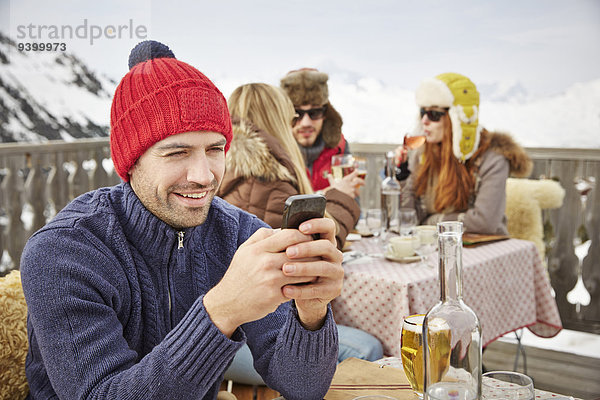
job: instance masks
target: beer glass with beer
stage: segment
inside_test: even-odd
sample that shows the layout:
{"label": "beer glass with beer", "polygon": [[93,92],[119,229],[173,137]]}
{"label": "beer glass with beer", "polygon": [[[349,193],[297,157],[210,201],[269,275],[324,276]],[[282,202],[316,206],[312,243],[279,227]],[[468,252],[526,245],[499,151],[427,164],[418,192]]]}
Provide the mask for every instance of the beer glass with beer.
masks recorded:
{"label": "beer glass with beer", "polygon": [[[404,319],[401,334],[401,355],[403,367],[407,378],[415,394],[421,399],[423,398],[424,384],[424,369],[423,371],[424,359],[422,333],[422,326],[425,315],[421,314],[408,316]],[[450,330],[440,326],[441,329],[430,332],[429,343],[431,353],[436,355],[433,358],[433,363],[436,367],[437,374],[441,377],[447,372],[449,364],[450,346]]]}
{"label": "beer glass with beer", "polygon": [[359,157],[355,157],[354,160],[354,164],[355,168],[358,172],[358,176],[362,179],[366,179],[367,171],[367,161],[365,158]]}

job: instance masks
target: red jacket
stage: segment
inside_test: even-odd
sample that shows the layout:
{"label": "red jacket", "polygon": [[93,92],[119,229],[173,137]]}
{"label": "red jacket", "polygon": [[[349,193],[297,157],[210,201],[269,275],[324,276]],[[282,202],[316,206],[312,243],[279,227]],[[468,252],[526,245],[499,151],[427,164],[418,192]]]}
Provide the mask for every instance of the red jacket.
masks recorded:
{"label": "red jacket", "polygon": [[323,189],[330,186],[327,176],[331,171],[331,159],[334,154],[344,154],[347,143],[342,133],[340,140],[336,146],[332,148],[325,147],[318,157],[313,163],[312,168],[312,175],[308,169],[307,173],[311,182],[314,191]]}

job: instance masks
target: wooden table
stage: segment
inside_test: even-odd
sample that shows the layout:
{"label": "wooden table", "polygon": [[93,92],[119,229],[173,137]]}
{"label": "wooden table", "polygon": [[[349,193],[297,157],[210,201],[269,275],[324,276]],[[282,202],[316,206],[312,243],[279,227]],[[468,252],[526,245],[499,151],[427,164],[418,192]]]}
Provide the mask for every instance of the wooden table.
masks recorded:
{"label": "wooden table", "polygon": [[[384,395],[400,400],[417,400],[417,396],[413,392],[409,383],[405,376],[401,360],[395,357],[389,357],[373,362],[351,358],[345,360],[338,365],[329,390],[323,399],[328,400],[352,400],[358,396],[371,395]],[[535,400],[556,400],[561,399],[580,400],[546,391],[535,389]],[[286,400],[281,395],[274,400]]]}
{"label": "wooden table", "polygon": [[[534,334],[543,337],[553,337],[563,328],[552,292],[547,272],[541,261],[535,245],[528,241],[511,239],[463,249],[463,300],[478,314],[482,327],[482,337],[484,346],[506,333],[525,327],[529,328]],[[388,260],[380,256],[366,256],[344,263],[345,275],[342,293],[332,304],[336,321],[341,324],[359,328],[376,336],[383,344],[385,355],[400,357],[400,337],[403,318],[408,315],[427,312],[439,299],[438,268],[419,263],[400,263]],[[377,240],[373,238],[363,238],[352,243],[349,249],[357,253],[371,254],[382,253]],[[437,265],[437,254],[432,254],[430,262]]]}

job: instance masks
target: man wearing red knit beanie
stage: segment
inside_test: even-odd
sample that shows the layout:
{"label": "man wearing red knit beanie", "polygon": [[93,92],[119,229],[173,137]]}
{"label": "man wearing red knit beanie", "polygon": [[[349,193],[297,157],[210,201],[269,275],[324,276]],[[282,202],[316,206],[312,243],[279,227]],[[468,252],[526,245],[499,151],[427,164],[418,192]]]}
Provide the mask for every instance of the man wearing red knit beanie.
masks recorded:
{"label": "man wearing red knit beanie", "polygon": [[[231,124],[225,100],[213,83],[195,68],[176,59],[168,47],[155,41],[141,42],[130,54],[130,69],[116,89],[111,110],[111,152],[116,171],[123,181],[120,185],[93,191],[76,198],[28,241],[21,260],[22,281],[28,308],[29,351],[25,365],[31,398],[174,399],[215,399],[224,373],[239,348],[247,341],[254,358],[254,365],[268,385],[289,399],[322,399],[329,386],[337,363],[338,337],[329,302],[341,292],[343,275],[341,254],[335,247],[335,224],[326,218],[309,220],[298,229],[272,230],[256,217],[226,203],[215,195],[224,175],[226,152],[232,137]],[[320,234],[321,239],[313,241],[311,234]]]}

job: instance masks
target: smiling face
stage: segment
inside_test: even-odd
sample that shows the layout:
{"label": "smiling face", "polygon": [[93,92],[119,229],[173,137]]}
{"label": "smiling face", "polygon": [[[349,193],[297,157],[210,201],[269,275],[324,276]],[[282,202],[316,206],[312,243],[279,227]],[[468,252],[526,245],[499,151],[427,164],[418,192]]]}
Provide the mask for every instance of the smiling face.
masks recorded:
{"label": "smiling face", "polygon": [[187,132],[170,136],[154,144],[136,162],[129,172],[131,185],[134,191],[145,207],[157,217],[172,227],[179,229],[200,225],[205,221],[213,198],[223,178],[225,167],[225,151],[226,139],[222,134],[213,132]]}

